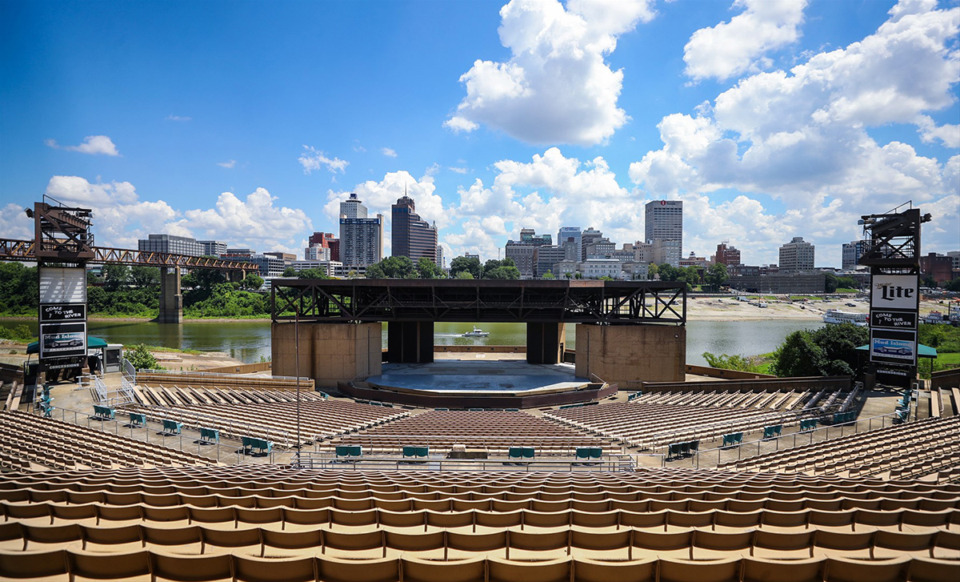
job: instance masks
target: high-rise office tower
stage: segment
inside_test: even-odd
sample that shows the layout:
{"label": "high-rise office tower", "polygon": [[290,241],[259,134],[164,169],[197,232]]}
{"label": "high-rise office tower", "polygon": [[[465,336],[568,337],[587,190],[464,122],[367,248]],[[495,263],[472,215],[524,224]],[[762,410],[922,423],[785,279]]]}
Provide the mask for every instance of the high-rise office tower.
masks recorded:
{"label": "high-rise office tower", "polygon": [[358,198],[355,193],[351,193],[349,198],[340,205],[340,221],[339,258],[345,268],[364,268],[369,265],[379,262],[382,258],[383,224],[382,215],[378,214],[375,218],[367,218],[367,209]]}
{"label": "high-rise office tower", "polygon": [[408,256],[415,264],[423,256],[437,264],[437,253],[438,235],[436,227],[429,224],[416,213],[414,200],[404,194],[392,207],[392,256]]}
{"label": "high-rise office tower", "polygon": [[813,270],[814,268],[815,248],[813,244],[804,241],[802,237],[793,237],[792,241],[783,245],[779,249],[779,273],[796,273]]}
{"label": "high-rise office tower", "polygon": [[580,227],[561,227],[558,232],[557,245],[565,251],[565,260],[578,261],[582,260],[582,236]]}
{"label": "high-rise office tower", "polygon": [[[682,253],[682,238],[683,232],[682,211],[683,201],[663,200],[649,202],[645,206],[645,242],[653,242],[657,240],[670,241],[676,241],[675,244],[666,244],[662,247],[670,249],[668,261],[672,266],[678,266]],[[672,252],[675,247],[676,252]]]}
{"label": "high-rise office tower", "polygon": [[589,227],[581,233],[581,254],[578,260],[582,261],[588,258],[588,246],[597,242],[604,238],[602,232],[591,227]]}

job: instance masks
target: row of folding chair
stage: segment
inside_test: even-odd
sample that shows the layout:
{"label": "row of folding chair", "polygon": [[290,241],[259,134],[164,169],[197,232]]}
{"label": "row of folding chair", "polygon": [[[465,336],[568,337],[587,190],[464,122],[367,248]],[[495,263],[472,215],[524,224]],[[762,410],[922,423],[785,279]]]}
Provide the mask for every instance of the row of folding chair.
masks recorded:
{"label": "row of folding chair", "polygon": [[607,562],[570,556],[548,561],[532,562],[491,557],[451,561],[436,561],[404,556],[365,560],[346,560],[329,557],[262,558],[227,554],[188,556],[143,550],[120,554],[100,554],[75,550],[54,550],[40,553],[0,553],[0,570],[11,579],[46,578],[53,581],[83,578],[98,580],[108,579],[149,580],[162,579],[174,582],[228,580],[243,582],[392,582],[535,582],[539,581],[626,582],[881,582],[907,580],[930,582],[954,582],[960,575],[960,564],[938,559],[906,556],[885,561],[867,561],[832,557],[797,560],[774,560],[757,557],[735,557],[726,559],[697,561],[654,557],[620,562]]}
{"label": "row of folding chair", "polygon": [[960,560],[960,533],[937,530],[902,532],[873,529],[857,532],[818,530],[779,532],[752,528],[739,531],[716,531],[688,528],[669,532],[651,531],[633,528],[601,532],[573,527],[541,531],[505,528],[476,532],[445,530],[423,532],[386,530],[340,531],[321,528],[289,531],[257,527],[235,530],[196,525],[173,528],[138,524],[105,528],[75,524],[52,526],[38,526],[10,523],[0,525],[0,551],[38,551],[70,548],[114,554],[141,548],[183,554],[226,553],[266,556],[289,555],[329,555],[351,559],[374,559],[391,555],[412,554],[422,558],[447,560],[491,555],[508,559],[543,560],[570,555],[609,560],[629,560],[650,554],[691,559],[714,559],[745,555],[785,559],[837,556],[874,560],[910,555]]}
{"label": "row of folding chair", "polygon": [[854,531],[868,526],[900,531],[937,528],[949,531],[960,531],[960,509],[939,511],[901,510],[890,511],[862,509],[842,511],[828,510],[808,510],[789,512],[766,510],[739,512],[715,510],[697,513],[667,510],[645,513],[616,510],[604,512],[569,510],[554,512],[523,510],[496,512],[473,510],[450,512],[426,510],[392,511],[385,509],[350,510],[330,508],[301,508],[279,507],[268,508],[171,506],[159,507],[144,505],[112,506],[96,504],[65,505],[46,503],[3,506],[4,522],[44,525],[72,523],[95,525],[146,523],[173,525],[190,525],[196,523],[215,523],[224,528],[240,528],[264,524],[280,529],[325,526],[330,527],[417,528],[430,529],[510,527],[535,528],[579,527],[617,529],[631,527],[669,530],[673,528],[696,527],[717,530],[758,528],[796,531],[814,529],[843,529]]}

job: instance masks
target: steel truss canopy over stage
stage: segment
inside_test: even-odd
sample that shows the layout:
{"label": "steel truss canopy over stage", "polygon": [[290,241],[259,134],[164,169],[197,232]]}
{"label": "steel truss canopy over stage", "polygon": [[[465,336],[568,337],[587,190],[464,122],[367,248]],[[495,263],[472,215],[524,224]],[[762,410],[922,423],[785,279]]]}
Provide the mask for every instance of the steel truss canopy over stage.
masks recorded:
{"label": "steel truss canopy over stage", "polygon": [[583,323],[607,325],[652,324],[683,326],[686,320],[686,291],[684,283],[641,281],[524,280],[369,280],[273,279],[272,284],[272,318],[275,323],[297,319],[302,322],[332,323],[341,322],[515,322],[538,323]]}

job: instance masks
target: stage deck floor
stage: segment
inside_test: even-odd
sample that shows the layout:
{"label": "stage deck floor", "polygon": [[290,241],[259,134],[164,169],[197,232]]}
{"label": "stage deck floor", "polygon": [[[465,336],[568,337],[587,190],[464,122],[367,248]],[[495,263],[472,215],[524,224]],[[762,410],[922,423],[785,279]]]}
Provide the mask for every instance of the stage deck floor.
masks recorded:
{"label": "stage deck floor", "polygon": [[446,360],[425,364],[408,364],[384,363],[381,375],[368,377],[364,382],[384,387],[435,392],[480,392],[489,394],[508,393],[514,394],[535,391],[563,391],[576,389],[589,383],[589,379],[575,377],[574,366],[570,364],[538,365],[512,359],[492,360],[485,361],[469,360]]}

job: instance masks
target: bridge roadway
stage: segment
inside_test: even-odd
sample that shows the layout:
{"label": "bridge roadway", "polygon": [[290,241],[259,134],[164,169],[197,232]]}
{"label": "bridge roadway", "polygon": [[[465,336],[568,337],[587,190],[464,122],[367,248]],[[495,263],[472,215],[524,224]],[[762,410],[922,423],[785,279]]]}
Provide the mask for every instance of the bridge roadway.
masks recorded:
{"label": "bridge roadway", "polygon": [[[252,271],[258,269],[255,264],[242,261],[235,261],[203,257],[104,247],[93,247],[94,258],[84,260],[89,263],[100,264],[116,264],[134,266],[180,267],[187,268],[202,268],[206,269]],[[35,241],[29,240],[0,239],[0,260],[37,262]]]}
{"label": "bridge roadway", "polygon": [[[160,308],[157,321],[164,323],[180,323],[182,319],[182,297],[180,283],[180,268],[211,269],[230,271],[254,271],[259,267],[249,262],[183,255],[103,247],[90,247],[94,256],[84,258],[82,262],[98,264],[113,264],[135,266],[154,266],[160,268]],[[0,239],[0,260],[13,261],[34,262],[38,261],[35,241],[8,239]],[[58,252],[70,255],[70,243],[61,243]]]}

